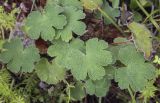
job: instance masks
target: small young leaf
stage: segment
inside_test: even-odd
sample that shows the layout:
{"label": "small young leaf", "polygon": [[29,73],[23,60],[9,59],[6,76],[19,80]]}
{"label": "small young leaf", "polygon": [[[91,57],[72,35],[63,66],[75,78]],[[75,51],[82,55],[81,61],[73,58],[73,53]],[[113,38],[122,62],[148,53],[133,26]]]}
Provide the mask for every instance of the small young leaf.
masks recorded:
{"label": "small young leaf", "polygon": [[84,84],[79,82],[78,82],[76,83],[74,88],[71,88],[70,93],[71,91],[71,96],[72,100],[78,101],[76,100],[82,100],[85,96]]}
{"label": "small young leaf", "polygon": [[21,40],[16,38],[16,39],[11,40],[10,42],[6,42],[3,47],[6,50],[4,51],[0,54],[0,61],[4,62],[2,63],[7,63],[7,65],[8,69],[15,73],[20,72],[18,71],[25,72],[32,72],[34,68],[34,63],[39,61],[40,56],[39,55],[38,50],[35,46],[31,45],[25,48],[24,49],[23,44]]}
{"label": "small young leaf", "polygon": [[155,54],[155,57],[153,63],[155,63],[160,64],[160,59],[157,54],[156,56]]}
{"label": "small young leaf", "polygon": [[110,80],[109,80],[105,78],[104,78],[100,80],[92,81],[91,79],[87,80],[85,84],[86,92],[91,95],[95,95],[94,94],[99,97],[102,97],[106,95],[107,91],[109,91],[109,88],[111,84]]}
{"label": "small young leaf", "polygon": [[64,80],[65,76],[65,69],[61,67],[53,61],[54,62],[50,63],[45,59],[41,59],[38,64],[37,64],[35,68],[36,68],[36,72],[39,78],[43,81],[49,84],[57,84],[59,81]]}

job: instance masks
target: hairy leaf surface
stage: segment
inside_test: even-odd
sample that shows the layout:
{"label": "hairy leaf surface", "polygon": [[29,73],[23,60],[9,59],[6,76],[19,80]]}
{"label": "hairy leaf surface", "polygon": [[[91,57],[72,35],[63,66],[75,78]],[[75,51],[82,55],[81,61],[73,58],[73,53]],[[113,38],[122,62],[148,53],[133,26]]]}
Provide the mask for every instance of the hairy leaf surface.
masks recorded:
{"label": "hairy leaf surface", "polygon": [[61,67],[53,61],[54,62],[50,63],[46,60],[48,59],[43,59],[45,58],[41,59],[41,61],[38,61],[40,62],[36,65],[35,69],[36,67],[36,72],[39,78],[43,81],[49,84],[57,84],[59,81],[64,80],[65,76],[65,69]]}
{"label": "hairy leaf surface", "polygon": [[0,61],[4,62],[2,63],[7,63],[7,66],[10,71],[11,69],[11,71],[16,73],[20,71],[23,72],[32,72],[34,68],[34,63],[39,61],[40,56],[39,55],[38,49],[35,46],[31,45],[25,48],[24,49],[23,44],[21,40],[16,38],[16,39],[11,40],[10,42],[6,42],[3,47],[6,50],[4,51],[0,54]]}
{"label": "hairy leaf surface", "polygon": [[101,40],[99,40],[96,38],[92,39],[91,39],[86,42],[85,45],[81,45],[83,44],[82,41],[78,40],[76,40],[73,42],[67,44],[67,43],[59,41],[54,44],[54,45],[49,47],[48,52],[49,55],[53,57],[56,57],[55,60],[57,63],[69,69],[71,69],[71,71],[75,78],[79,80],[84,80],[88,74],[91,79],[96,80],[102,79],[105,74],[105,71],[103,66],[106,66],[112,62],[112,56],[110,52],[104,49],[108,48],[108,44]]}
{"label": "hairy leaf surface", "polygon": [[59,29],[63,29],[64,25],[66,25],[66,18],[65,16],[61,14],[64,10],[63,8],[55,4],[56,5],[50,5],[52,4],[48,5],[47,5],[42,12],[38,11],[35,11],[31,12],[27,18],[26,23],[27,28],[28,26],[28,33],[29,37],[31,37],[33,39],[37,39],[41,36],[42,39],[47,40],[51,40],[49,41],[53,40],[53,39],[55,35],[55,29],[53,28]]}
{"label": "hairy leaf surface", "polygon": [[85,15],[82,10],[80,10],[72,6],[67,6],[65,7],[64,8],[64,14],[66,15],[67,19],[67,24],[62,30],[58,30],[57,33],[57,34],[56,38],[60,38],[60,36],[62,40],[67,42],[72,39],[73,32],[74,33],[78,35],[82,35],[84,34],[86,30],[86,26],[85,23],[81,22],[80,20],[85,18]]}
{"label": "hairy leaf surface", "polygon": [[136,50],[133,45],[130,45],[120,49],[119,54],[119,59],[122,63],[126,65],[126,67],[122,67],[116,70],[115,79],[118,83],[121,89],[126,89],[130,87],[135,91],[141,91],[146,85],[148,81],[149,80],[154,79],[155,75],[155,69],[153,65],[149,63],[145,63],[145,61],[142,55],[136,51]]}

